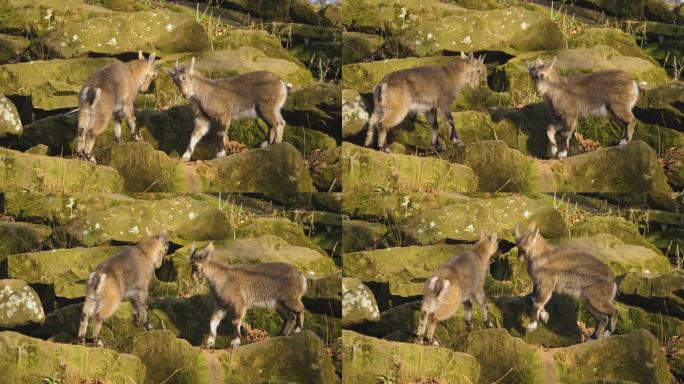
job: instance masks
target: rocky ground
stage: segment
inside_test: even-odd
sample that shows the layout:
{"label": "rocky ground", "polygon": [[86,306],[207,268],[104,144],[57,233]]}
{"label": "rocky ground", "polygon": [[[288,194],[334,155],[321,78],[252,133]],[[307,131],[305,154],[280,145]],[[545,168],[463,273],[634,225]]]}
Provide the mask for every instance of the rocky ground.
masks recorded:
{"label": "rocky ground", "polygon": [[[0,173],[0,189],[19,188],[31,191],[82,192],[199,192],[204,191],[277,193],[341,190],[340,174],[341,108],[339,37],[340,8],[336,6],[314,6],[303,0],[291,1],[289,7],[261,6],[258,1],[240,0],[196,4],[190,1],[72,0],[13,0],[0,4]],[[256,149],[266,135],[267,127],[261,120],[233,121],[229,133],[231,155],[216,160],[215,126],[199,144],[190,163],[181,163],[179,156],[187,147],[193,127],[191,108],[165,72],[178,60],[187,64],[192,57],[196,58],[195,68],[209,78],[228,77],[258,70],[272,71],[294,86],[282,113],[287,122],[283,143],[268,149]],[[76,147],[77,117],[77,95],[85,80],[98,68],[117,59],[127,61],[136,58],[138,50],[158,55],[159,75],[148,93],[139,95],[135,102],[137,123],[145,143],[132,142],[127,125],[123,126],[124,145],[115,145],[112,126],[96,141],[94,153],[99,166],[70,159]]]}
{"label": "rocky ground", "polygon": [[[343,3],[342,63],[343,135],[343,176],[349,193],[374,189],[400,193],[420,191],[439,192],[509,191],[514,192],[564,191],[575,192],[645,192],[665,196],[683,189],[684,121],[682,72],[680,62],[684,53],[681,37],[684,33],[682,7],[672,10],[658,0],[626,1],[529,1],[506,0],[478,1],[349,0]],[[455,59],[462,51],[486,55],[487,73],[476,90],[466,89],[452,106],[452,114],[465,145],[455,147],[449,142],[446,124],[440,119],[440,142],[449,149],[439,154],[431,149],[429,130],[423,115],[407,119],[389,133],[391,155],[362,149],[368,119],[373,108],[372,89],[388,72],[420,65],[440,65]],[[548,109],[534,89],[525,64],[539,56],[545,61],[557,57],[556,69],[565,75],[615,69],[624,70],[644,88],[634,110],[637,120],[633,143],[624,148],[616,148],[621,129],[607,118],[581,120],[571,144],[570,157],[564,160],[550,160],[546,128],[551,119]],[[452,182],[441,177],[448,168],[459,182]],[[386,164],[368,170],[366,164]]]}
{"label": "rocky ground", "polygon": [[[269,381],[308,383],[335,383],[341,375],[340,355],[341,337],[341,222],[339,194],[290,195],[287,201],[271,201],[260,195],[83,194],[4,193],[1,200],[0,243],[0,331],[0,369],[8,382],[91,383],[209,383]],[[248,312],[241,347],[229,351],[230,323],[227,319],[219,328],[215,352],[200,349],[208,334],[212,305],[206,283],[194,282],[190,276],[189,252],[192,242],[201,248],[211,239],[217,248],[214,256],[228,263],[286,262],[294,265],[307,276],[309,287],[304,298],[306,310],[304,332],[287,337],[277,337],[283,322],[274,311],[256,309]],[[104,325],[102,332],[105,349],[73,345],[78,329],[87,276],[94,266],[144,237],[147,231],[156,232],[164,228],[172,232],[169,254],[156,274],[150,289],[150,318],[155,330],[148,332],[132,323],[130,303],[124,303]]]}
{"label": "rocky ground", "polygon": [[[395,383],[452,383],[456,382],[489,383],[565,383],[604,382],[677,383],[683,379],[684,325],[682,234],[684,221],[680,213],[651,209],[644,194],[640,204],[635,196],[617,194],[609,197],[575,194],[445,194],[385,195],[369,207],[344,203],[343,238],[343,378],[347,383],[373,382],[380,377]],[[589,251],[609,266],[615,275],[618,286],[617,306],[619,315],[616,335],[603,340],[585,342],[596,323],[583,306],[567,296],[555,294],[547,307],[551,319],[533,332],[526,332],[532,284],[523,265],[518,259],[514,239],[514,225],[525,226],[533,220],[540,226],[542,235],[552,243],[577,247]],[[437,267],[475,242],[482,233],[496,232],[501,240],[498,253],[493,256],[485,286],[497,329],[485,329],[480,312],[474,310],[475,331],[468,332],[465,327],[462,307],[451,320],[438,324],[436,335],[444,348],[409,344],[420,315],[420,301],[424,284]]]}

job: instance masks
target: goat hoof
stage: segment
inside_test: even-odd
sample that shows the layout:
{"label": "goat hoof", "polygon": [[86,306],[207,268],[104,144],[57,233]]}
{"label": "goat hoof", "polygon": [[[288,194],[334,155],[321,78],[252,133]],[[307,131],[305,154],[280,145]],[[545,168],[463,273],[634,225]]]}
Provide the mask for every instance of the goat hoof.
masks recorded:
{"label": "goat hoof", "polygon": [[260,148],[267,148],[269,145],[268,141],[263,141],[265,142],[260,143]]}
{"label": "goat hoof", "polygon": [[382,151],[386,153],[391,153],[391,149],[390,151],[389,147],[386,146],[382,148]]}
{"label": "goat hoof", "polygon": [[98,337],[93,339],[93,346],[96,347],[104,347],[104,344],[101,338]]}
{"label": "goat hoof", "polygon": [[549,318],[549,314],[545,310],[540,313],[540,319],[545,323],[547,323]]}
{"label": "goat hoof", "polygon": [[434,146],[434,150],[439,153],[440,152],[444,151],[444,147],[440,144],[435,144]]}
{"label": "goat hoof", "polygon": [[120,145],[124,142],[123,141],[120,137],[116,138],[115,136],[115,144]]}
{"label": "goat hoof", "polygon": [[473,325],[472,321],[466,321],[465,323],[467,331],[469,331],[469,332],[473,330]]}
{"label": "goat hoof", "polygon": [[490,320],[489,320],[485,322],[486,327],[490,329],[495,327],[494,326],[494,325],[492,321]]}
{"label": "goat hoof", "polygon": [[76,341],[76,344],[84,346],[86,345],[86,342],[85,337],[78,337]]}
{"label": "goat hoof", "polygon": [[136,326],[140,326],[139,315],[135,314],[132,317],[133,324]]}
{"label": "goat hoof", "polygon": [[132,137],[135,142],[142,142],[143,140],[141,136],[137,131],[136,133],[132,134]]}
{"label": "goat hoof", "polygon": [[154,329],[154,327],[150,324],[152,323],[146,323],[145,325],[144,323],[144,328],[148,331],[150,331]]}
{"label": "goat hoof", "polygon": [[90,155],[86,155],[85,160],[96,165],[97,163],[95,158],[91,153]]}
{"label": "goat hoof", "polygon": [[421,345],[424,344],[424,338],[421,336],[417,336],[413,339],[413,343]]}

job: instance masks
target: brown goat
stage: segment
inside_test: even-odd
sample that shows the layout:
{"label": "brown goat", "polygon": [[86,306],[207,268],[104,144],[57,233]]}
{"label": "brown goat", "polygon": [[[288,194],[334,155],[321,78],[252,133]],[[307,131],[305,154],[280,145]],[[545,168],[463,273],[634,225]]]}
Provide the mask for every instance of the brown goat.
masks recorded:
{"label": "brown goat", "polygon": [[202,251],[196,251],[193,243],[190,259],[193,279],[198,280],[206,278],[209,282],[215,302],[214,310],[210,322],[210,334],[205,345],[208,348],[213,348],[215,342],[217,326],[228,313],[231,313],[232,333],[231,347],[240,345],[240,328],[247,310],[254,307],[274,308],[283,319],[284,324],[280,334],[287,336],[295,323],[295,334],[303,329],[304,313],[304,306],[301,300],[307,288],[307,281],[304,275],[293,266],[285,263],[243,264],[229,265],[211,259],[214,249],[212,242]]}
{"label": "brown goat", "polygon": [[194,102],[194,127],[188,147],[182,157],[184,161],[190,160],[195,147],[199,141],[209,130],[211,120],[216,120],[219,124],[217,158],[226,155],[226,147],[227,133],[232,120],[260,117],[269,126],[269,131],[265,139],[261,144],[262,148],[282,141],[284,130],[286,123],[280,112],[287,98],[290,87],[274,73],[263,71],[257,71],[226,79],[209,79],[194,71],[195,58],[193,57],[189,69],[177,62],[175,69],[167,71],[185,98]]}
{"label": "brown goat", "polygon": [[436,150],[442,150],[441,146],[438,142],[438,116],[442,115],[450,127],[452,143],[461,143],[450,110],[452,104],[464,86],[468,85],[473,88],[478,88],[481,73],[485,70],[484,64],[484,55],[476,60],[471,53],[466,57],[463,53],[461,58],[445,66],[425,66],[395,71],[385,76],[373,89],[374,109],[369,121],[366,139],[364,144],[367,148],[373,144],[374,132],[378,130],[378,148],[387,152],[386,137],[389,130],[403,121],[409,113],[424,113],[430,127],[431,135],[431,143]]}
{"label": "brown goat", "polygon": [[[547,128],[547,135],[551,144],[551,151],[552,157],[565,158],[568,154],[570,140],[575,130],[578,118],[607,116],[619,123],[622,128],[622,137],[619,144],[624,145],[631,141],[636,120],[631,111],[637,101],[640,87],[623,71],[614,70],[569,76],[560,76],[553,68],[556,61],[555,56],[551,64],[545,64],[539,57],[534,66],[527,64],[529,74],[534,82],[539,95],[544,98],[552,113],[553,119]],[[556,135],[559,131],[562,137],[560,152],[556,143]]]}
{"label": "brown goat", "polygon": [[544,307],[551,297],[554,291],[566,294],[583,302],[588,310],[597,321],[597,326],[591,338],[598,338],[607,336],[614,332],[618,318],[618,313],[612,302],[615,297],[617,290],[612,271],[603,263],[593,256],[577,249],[547,244],[535,223],[531,223],[521,236],[517,225],[515,229],[516,243],[518,247],[518,256],[520,260],[524,261],[529,275],[533,282],[531,322],[527,326],[528,331],[536,330],[539,317],[544,322],[548,321],[549,316]]}
{"label": "brown goat", "polygon": [[123,299],[129,299],[133,306],[133,322],[138,325],[141,314],[145,329],[149,330],[153,328],[149,322],[146,305],[148,296],[148,291],[155,269],[159,268],[168,250],[168,236],[166,232],[145,239],[97,265],[88,278],[86,290],[86,298],[83,307],[78,336],[78,342],[84,345],[88,323],[91,316],[96,320],[93,329],[93,343],[98,346],[102,345],[99,335],[103,321],[110,317],[116,310]]}
{"label": "brown goat", "polygon": [[78,142],[76,156],[95,163],[95,159],[92,152],[95,140],[106,128],[113,115],[115,121],[114,132],[117,143],[121,143],[121,123],[123,118],[127,121],[132,136],[135,141],[141,141],[141,137],[136,128],[136,121],[134,111],[134,102],[138,92],[147,92],[150,84],[157,75],[154,64],[155,56],[153,52],[146,60],[139,50],[139,59],[127,63],[117,62],[105,66],[99,69],[87,79],[79,94]]}
{"label": "brown goat", "polygon": [[465,322],[468,330],[472,330],[472,302],[476,303],[481,309],[486,327],[490,328],[494,326],[488,315],[487,298],[484,289],[484,283],[489,267],[489,260],[496,251],[498,246],[496,233],[489,236],[481,236],[480,240],[468,251],[458,255],[438,268],[433,275],[427,282],[424,288],[420,319],[416,332],[416,343],[423,344],[425,335],[428,344],[438,345],[433,337],[437,323],[451,318],[458,309],[460,304],[463,303],[465,312]]}

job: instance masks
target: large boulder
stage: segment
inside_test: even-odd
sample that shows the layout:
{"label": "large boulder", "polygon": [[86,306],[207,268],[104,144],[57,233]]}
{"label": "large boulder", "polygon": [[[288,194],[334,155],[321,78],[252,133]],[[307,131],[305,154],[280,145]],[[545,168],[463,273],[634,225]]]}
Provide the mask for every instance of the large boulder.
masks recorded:
{"label": "large boulder", "polygon": [[[340,87],[336,85],[318,83],[310,86],[292,91],[283,107],[282,114],[286,121],[290,124],[296,124],[302,126],[307,126],[318,131],[322,131],[337,140],[341,140],[339,132],[341,127],[340,108],[342,101],[342,91]],[[289,141],[286,136],[284,141]]]}
{"label": "large boulder", "polygon": [[60,224],[65,224],[72,219],[96,210],[105,210],[115,206],[133,204],[137,200],[120,194],[110,193],[93,194],[88,192],[80,193],[58,193],[44,194],[17,192],[5,192],[4,196],[3,213],[21,220],[37,222],[51,220]]}
{"label": "large boulder", "polygon": [[15,105],[0,92],[0,137],[3,137],[9,134],[16,135],[20,135],[22,132],[22,124]]}
{"label": "large boulder", "polygon": [[19,57],[26,51],[30,44],[30,40],[24,37],[20,36],[16,36],[5,34],[0,33],[0,63],[5,63],[16,60]]}
{"label": "large boulder", "polygon": [[568,39],[568,48],[589,48],[596,45],[610,46],[624,56],[636,57],[656,63],[653,58],[647,54],[638,46],[634,37],[617,28],[587,28]]}
{"label": "large boulder", "polygon": [[123,384],[133,382],[142,383],[145,376],[145,367],[137,357],[118,353],[112,350],[104,348],[95,348],[55,343],[29,337],[13,332],[1,332],[0,337],[0,369],[3,373],[3,380],[16,383],[63,382],[96,382],[119,383]]}
{"label": "large boulder", "polygon": [[314,191],[311,177],[300,153],[291,145],[287,143],[281,143],[270,147],[251,150],[209,161],[196,165],[196,171],[200,177],[207,181],[203,190],[211,191],[234,192],[260,192],[270,196],[277,196],[285,192],[293,192],[308,193]]}
{"label": "large boulder", "polygon": [[44,313],[41,301],[36,292],[22,280],[14,279],[0,279],[0,329],[4,329],[33,324],[41,324],[45,319]]}
{"label": "large boulder", "polygon": [[5,30],[12,30],[35,34],[37,36],[43,36],[58,26],[82,21],[94,17],[111,15],[111,11],[105,8],[93,5],[81,0],[14,0],[3,2],[0,6],[0,29]]}
{"label": "large boulder", "polygon": [[[30,97],[31,104],[33,109],[50,110],[78,107],[78,94],[86,79],[99,68],[116,60],[109,58],[87,58],[83,57],[65,60],[60,59],[12,64],[0,65],[0,92],[6,95],[16,95]],[[68,77],[63,75],[68,73]]]}
{"label": "large boulder", "polygon": [[178,239],[182,241],[203,240],[220,240],[231,237],[234,233],[230,223],[222,211],[208,201],[187,196],[166,199],[152,200],[139,200],[128,203],[80,214],[64,225],[64,232],[85,246],[94,246],[117,242],[135,243],[147,237],[147,233],[157,234],[163,230],[167,230],[171,233],[172,239]]}
{"label": "large boulder", "polygon": [[[621,55],[616,49],[603,45],[596,45],[589,48],[580,48],[561,50],[555,53],[545,53],[540,56],[545,62],[557,57],[557,61],[554,67],[560,73],[565,75],[595,72],[606,70],[621,70],[627,73],[636,81],[643,85],[662,85],[669,79],[664,69],[650,61],[640,58]],[[526,60],[531,62],[538,57],[538,53],[531,53],[518,56],[497,68],[498,78],[495,82],[499,88],[518,91],[522,94],[535,94],[536,92],[526,66]]]}
{"label": "large boulder", "polygon": [[378,245],[379,241],[388,233],[388,227],[382,224],[368,222],[357,220],[343,220],[342,225],[341,252],[346,253],[360,251],[366,249],[371,249]]}
{"label": "large boulder", "polygon": [[344,89],[354,89],[362,93],[370,93],[375,85],[387,74],[394,71],[411,68],[419,66],[434,65],[444,65],[457,59],[451,57],[436,56],[432,57],[418,58],[393,59],[345,65],[342,72],[343,79],[341,84]]}
{"label": "large boulder", "polygon": [[366,34],[358,32],[342,32],[342,64],[349,64],[358,62],[374,53],[383,46],[385,39],[376,35]]}
{"label": "large boulder", "polygon": [[668,259],[659,252],[640,246],[626,244],[616,237],[609,234],[605,233],[589,237],[580,237],[561,240],[561,244],[567,246],[579,249],[593,255],[610,267],[616,277],[630,272],[642,272],[648,274],[658,274],[670,272],[670,267]]}
{"label": "large boulder", "polygon": [[158,8],[153,10],[127,13],[117,13],[101,17],[90,18],[83,21],[65,24],[51,31],[45,38],[46,47],[61,57],[68,58],[80,56],[91,53],[111,55],[126,52],[135,52],[139,51],[168,53],[202,51],[210,48],[209,38],[201,25],[191,16],[162,8]]}
{"label": "large boulder", "polygon": [[481,234],[497,233],[499,239],[504,239],[514,243],[514,229],[517,224],[523,229],[532,221],[536,222],[542,229],[542,235],[546,238],[558,238],[567,237],[568,231],[564,220],[560,213],[554,209],[550,202],[542,198],[532,198],[522,195],[511,194],[499,197],[483,198],[472,197],[437,209],[426,210],[402,221],[399,227],[405,238],[423,245],[443,242],[447,240],[462,241],[475,241],[479,239]]}
{"label": "large boulder", "polygon": [[[387,30],[393,33],[398,32],[418,22],[428,20],[438,20],[443,17],[464,14],[467,9],[437,0],[350,0],[342,3],[342,23],[347,30],[364,31],[378,31]],[[382,19],[385,23],[377,23]]]}
{"label": "large boulder", "polygon": [[673,271],[673,272],[657,275],[649,273],[637,272],[627,273],[620,281],[618,287],[620,294],[620,300],[666,314],[684,319],[684,274],[680,271]]}
{"label": "large boulder", "polygon": [[22,222],[3,222],[0,222],[0,236],[3,240],[0,244],[0,259],[7,255],[26,252],[30,250],[39,248],[53,233],[52,229],[46,226]]}
{"label": "large boulder", "polygon": [[345,190],[352,193],[369,191],[391,193],[404,193],[413,191],[440,192],[473,192],[476,188],[477,178],[471,169],[462,165],[449,163],[439,159],[396,154],[389,154],[372,149],[360,147],[346,142],[342,144],[343,160],[343,177]]}
{"label": "large boulder", "polygon": [[342,94],[342,136],[345,140],[359,135],[365,128],[370,116],[371,110],[365,101],[356,90],[350,89],[343,89]]}
{"label": "large boulder", "polygon": [[309,164],[314,185],[319,192],[341,192],[343,187],[342,172],[342,146],[337,146],[331,150],[325,150],[321,157],[317,159],[315,152],[309,160]]}
{"label": "large boulder", "polygon": [[501,51],[511,54],[522,52],[550,50],[561,48],[563,40],[562,34],[557,24],[545,13],[534,8],[512,7],[504,9],[470,11],[465,14],[440,18],[436,20],[422,20],[406,28],[399,36],[399,41],[411,52],[419,56],[427,56],[436,54],[445,50],[470,52],[475,51]]}
{"label": "large boulder", "polygon": [[426,281],[439,266],[453,257],[471,247],[460,244],[458,245],[444,245],[400,247],[344,254],[342,255],[343,263],[343,276],[348,277],[355,277],[366,283],[381,283],[388,284],[390,295],[408,297],[421,295]]}
{"label": "large boulder", "polygon": [[108,151],[104,151],[97,161],[116,170],[124,179],[124,190],[131,192],[197,192],[203,189],[203,181],[196,173],[193,166],[167,156],[164,152],[155,150],[149,142],[132,142],[113,146]]}
{"label": "large boulder", "polygon": [[481,368],[473,356],[437,347],[426,347],[413,344],[387,341],[345,330],[343,334],[343,371],[342,375],[344,383],[374,383],[380,380],[406,380],[406,382],[415,382],[425,379],[455,383],[465,381],[473,383],[478,382]]}
{"label": "large boulder", "polygon": [[235,238],[255,238],[266,235],[276,234],[290,245],[310,248],[319,252],[324,253],[322,249],[313,242],[304,232],[303,227],[285,218],[261,217],[254,217],[247,223],[240,226],[235,230]]}
{"label": "large boulder", "polygon": [[665,124],[665,126],[684,131],[684,108],[682,103],[684,103],[684,82],[678,81],[672,81],[659,87],[653,88],[649,88],[640,91],[640,96],[634,111],[635,115],[641,120],[653,124]]}
{"label": "large boulder", "polygon": [[658,252],[658,248],[648,241],[640,234],[639,229],[635,223],[628,221],[624,217],[610,216],[588,216],[581,221],[575,224],[571,227],[570,232],[573,237],[589,237],[603,233],[607,233],[616,237],[626,244],[646,247]]}
{"label": "large boulder", "polygon": [[0,147],[0,190],[15,190],[20,189],[37,192],[120,192],[123,187],[123,180],[116,170],[109,167],[98,166],[86,161],[68,159],[39,155],[32,155]]}
{"label": "large boulder", "polygon": [[345,326],[360,324],[369,321],[376,321],[380,319],[380,313],[372,291],[357,278],[343,278],[342,283],[342,325]]}
{"label": "large boulder", "polygon": [[392,193],[378,193],[375,191],[365,191],[352,194],[345,194],[342,204],[342,212],[350,215],[354,218],[363,219],[369,219],[375,221],[381,221],[384,219],[392,218],[396,220],[403,218],[409,217],[428,209],[437,209],[442,206],[450,204],[456,201],[462,200],[464,196],[458,193],[431,193],[427,194],[422,192]]}

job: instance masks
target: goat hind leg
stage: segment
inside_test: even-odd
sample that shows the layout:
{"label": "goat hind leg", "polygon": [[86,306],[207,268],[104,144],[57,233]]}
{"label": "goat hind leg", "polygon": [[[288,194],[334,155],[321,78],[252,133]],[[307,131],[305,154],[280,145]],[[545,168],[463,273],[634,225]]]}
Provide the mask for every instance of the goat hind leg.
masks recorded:
{"label": "goat hind leg", "polygon": [[[214,347],[217,330],[218,326],[225,316],[227,312],[224,308],[215,308],[212,314],[210,321],[210,333],[204,346],[206,348],[212,348]],[[239,329],[238,331],[238,341],[239,339]]]}

